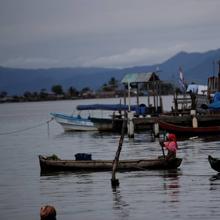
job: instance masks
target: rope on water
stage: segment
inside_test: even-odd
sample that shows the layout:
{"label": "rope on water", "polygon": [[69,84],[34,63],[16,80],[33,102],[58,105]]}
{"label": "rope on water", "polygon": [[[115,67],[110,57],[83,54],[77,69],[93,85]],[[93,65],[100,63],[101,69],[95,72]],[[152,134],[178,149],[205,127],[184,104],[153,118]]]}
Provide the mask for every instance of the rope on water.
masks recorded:
{"label": "rope on water", "polygon": [[46,124],[47,124],[49,130],[49,123],[55,118],[51,118],[51,119],[45,122],[40,123],[33,126],[17,130],[6,132],[0,133],[0,135],[8,135],[22,132],[36,128],[40,127]]}

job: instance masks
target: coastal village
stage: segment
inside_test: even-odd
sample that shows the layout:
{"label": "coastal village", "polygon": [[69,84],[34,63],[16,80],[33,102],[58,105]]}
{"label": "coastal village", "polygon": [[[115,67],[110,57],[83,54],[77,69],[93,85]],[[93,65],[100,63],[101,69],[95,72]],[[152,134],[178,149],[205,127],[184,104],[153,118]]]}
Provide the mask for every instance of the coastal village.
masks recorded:
{"label": "coastal village", "polygon": [[[168,112],[163,112],[163,104],[161,90],[161,81],[155,72],[126,74],[121,81],[124,85],[126,89],[124,93],[124,103],[116,104],[89,104],[79,105],[75,108],[80,111],[91,110],[113,111],[111,118],[97,118],[93,117],[83,118],[80,114],[76,115],[68,115],[60,113],[51,113],[53,119],[62,126],[65,132],[74,132],[78,131],[85,132],[91,131],[108,132],[119,132],[121,136],[114,160],[96,160],[92,159],[92,154],[84,153],[79,153],[75,154],[75,160],[65,160],[61,159],[55,154],[48,156],[39,155],[39,161],[42,174],[43,173],[58,171],[70,171],[74,172],[79,171],[85,172],[112,171],[112,176],[111,181],[112,187],[119,187],[119,181],[116,177],[116,172],[124,171],[157,170],[164,170],[177,169],[181,166],[182,158],[176,157],[177,146],[176,139],[189,138],[197,138],[206,135],[219,135],[220,131],[220,114],[218,114],[220,99],[219,91],[220,73],[220,61],[219,64],[219,72],[217,77],[212,76],[208,80],[208,85],[197,85],[193,83],[188,85],[184,81],[182,70],[180,68],[180,84],[182,93],[179,94],[175,91],[173,98],[174,107]],[[131,140],[140,130],[145,131],[149,130],[154,138],[159,138],[163,155],[155,159],[121,160],[120,155],[122,148],[124,138],[126,134]],[[210,155],[207,158],[212,169],[218,172],[220,171],[220,160]],[[144,88],[147,90],[148,103],[144,104],[139,102],[139,89],[145,84]],[[136,96],[136,105],[131,105],[131,89]],[[165,156],[164,147],[169,151]],[[171,142],[173,147],[169,146]]]}
{"label": "coastal village", "polygon": [[16,219],[21,220],[39,219],[44,220],[155,220],[196,220],[220,220],[220,30],[219,26],[220,16],[220,1],[196,1],[150,0],[128,1],[74,0],[60,1],[48,0],[44,1],[28,0],[1,1],[0,26],[0,154],[0,220]]}
{"label": "coastal village", "polygon": [[[191,148],[178,146],[187,143],[201,143],[202,138],[214,138],[218,141],[220,132],[220,62],[218,62],[218,75],[207,78],[207,85],[200,85],[193,83],[186,83],[183,71],[179,67],[179,79],[178,84],[162,81],[157,72],[127,73],[119,82],[113,77],[98,90],[94,91],[87,87],[78,91],[72,87],[65,92],[61,85],[55,85],[51,87],[51,93],[44,90],[40,92],[26,92],[21,96],[9,96],[3,91],[0,98],[1,106],[14,105],[23,103],[35,105],[45,103],[50,108],[49,103],[58,103],[62,100],[79,103],[75,106],[75,113],[69,114],[62,112],[50,112],[50,119],[43,123],[18,130],[3,133],[0,135],[16,135],[24,131],[30,132],[34,129],[46,124],[48,128],[48,139],[50,143],[50,134],[49,127],[53,121],[62,128],[63,133],[56,135],[53,145],[61,138],[64,142],[58,147],[51,146],[49,151],[46,146],[40,147],[35,158],[39,163],[37,164],[40,171],[40,180],[46,184],[55,178],[54,185],[57,191],[57,181],[67,177],[76,178],[91,178],[92,173],[106,173],[111,175],[106,178],[111,185],[113,193],[119,189],[127,177],[128,172],[135,172],[135,179],[140,179],[137,173],[141,173],[142,178],[146,178],[150,181],[159,175],[166,181],[171,181],[171,192],[179,194],[179,184],[173,184],[173,180],[178,181],[186,170],[191,169],[192,163],[187,163],[187,155]],[[217,174],[209,178],[212,183],[220,180],[220,158],[216,156],[218,150],[209,150],[209,155],[199,154],[203,156],[203,166],[208,170]],[[41,208],[41,215],[49,214],[56,217],[55,206],[47,205]],[[116,149],[107,149],[99,154],[103,157],[97,159],[98,149],[106,145],[108,139]],[[167,96],[172,97],[172,104],[169,111],[164,111],[164,104]],[[92,116],[91,111],[109,111],[108,117]],[[98,100],[106,100],[104,98],[121,101],[116,103],[97,103]],[[142,147],[140,136],[146,138],[148,133],[150,140]],[[72,153],[71,158],[63,158],[62,155],[70,156],[68,152],[63,150],[64,145]],[[131,144],[131,151],[135,150],[135,156],[127,152],[127,148]],[[147,153],[146,157],[141,155],[136,147]],[[65,137],[74,147],[69,148],[69,144],[65,145]],[[70,183],[80,188],[85,183]],[[86,187],[99,182],[93,183],[83,179],[86,183]],[[85,136],[88,140],[87,145],[83,144]],[[91,145],[97,139],[100,143]],[[99,188],[106,189],[105,183]],[[123,156],[123,151],[127,153],[127,157]],[[35,116],[43,113],[35,112]],[[86,117],[82,112],[88,112]],[[199,161],[194,160],[194,165]],[[35,131],[31,134],[35,137]],[[141,101],[141,97],[146,101]]]}
{"label": "coastal village", "polygon": [[[9,102],[18,102],[39,101],[62,100],[88,99],[103,98],[110,98],[123,97],[126,89],[120,81],[112,77],[98,89],[94,90],[89,87],[85,87],[78,91],[74,86],[69,87],[66,91],[60,84],[54,85],[51,86],[51,91],[47,91],[46,89],[42,89],[38,92],[25,91],[22,95],[8,95],[7,91],[0,91],[0,103]],[[164,95],[173,94],[176,86],[169,82],[161,82],[161,93]],[[142,87],[139,91],[139,96],[146,95],[146,88]],[[137,94],[132,89],[131,96],[136,96]],[[148,91],[151,95],[154,92],[148,89]]]}
{"label": "coastal village", "polygon": [[[176,127],[171,129],[171,125],[180,126],[178,125],[190,126],[184,129],[192,127],[194,131],[190,130],[181,133],[192,133],[197,134],[217,131],[216,128],[211,131],[209,125],[218,126],[220,121],[216,112],[217,107],[213,107],[214,104],[218,103],[217,95],[219,90],[220,62],[219,63],[219,71],[218,76],[209,77],[207,81],[207,85],[198,85],[194,83],[188,84],[184,81],[183,73],[181,67],[179,70],[179,84],[176,86],[170,83],[165,83],[160,80],[159,76],[156,72],[138,73],[126,73],[120,83],[122,84],[119,91],[118,83],[113,77],[108,83],[103,86],[103,88],[109,88],[106,90],[91,94],[90,91],[86,91],[81,97],[88,98],[103,98],[122,97],[123,103],[118,104],[100,105],[96,103],[88,105],[81,105],[77,106],[77,110],[81,111],[90,110],[107,110],[112,111],[112,118],[97,118],[89,117],[89,119],[94,125],[95,129],[102,131],[121,131],[123,122],[123,118],[126,118],[127,124],[127,128],[129,136],[133,136],[135,131],[142,130],[150,127],[157,137],[159,134],[159,127],[163,128],[170,131],[178,133],[178,128]],[[77,124],[74,128],[74,116],[68,115],[63,116],[53,113],[55,120],[62,125],[66,131],[75,130],[87,130],[86,126],[79,127]],[[170,110],[165,112],[163,108],[163,95],[173,95],[173,104]],[[141,96],[147,97],[145,103],[140,103],[139,98]],[[131,106],[130,97],[136,98],[136,103]],[[201,130],[204,126],[209,128],[209,130],[205,129]],[[199,127],[200,130],[194,129]],[[173,123],[164,125],[166,124],[163,123]]]}
{"label": "coastal village", "polygon": [[[207,78],[207,85],[198,85],[194,83],[188,84],[185,80],[182,68],[179,68],[179,76],[178,85],[160,80],[158,72],[134,73],[125,74],[123,78],[119,81],[112,77],[108,82],[103,84],[98,91],[91,90],[88,86],[79,91],[72,86],[65,92],[61,85],[53,85],[50,93],[43,89],[39,92],[31,92],[27,91],[21,96],[8,96],[6,91],[2,91],[0,95],[0,103],[11,102],[24,102],[43,101],[66,100],[78,100],[104,98],[122,98],[123,104],[120,99],[120,104],[98,105],[95,103],[91,105],[77,106],[77,110],[81,111],[90,110],[107,110],[112,111],[112,118],[96,118],[92,117],[79,119],[80,115],[76,117],[72,115],[66,115],[51,113],[53,117],[58,123],[62,125],[65,131],[69,131],[93,129],[103,131],[121,131],[124,119],[126,122],[126,129],[130,137],[134,136],[135,131],[143,130],[149,128],[151,129],[155,136],[158,136],[160,129],[179,134],[192,134],[217,133],[220,125],[220,119],[217,111],[218,107],[220,86],[220,60],[218,63],[218,75]],[[173,95],[173,104],[170,110],[165,112],[163,108],[163,100],[162,96]],[[139,100],[141,96],[146,97],[146,102],[141,104]],[[131,97],[136,97],[136,103],[131,106]],[[87,119],[90,123],[89,126],[83,125]],[[176,127],[181,125],[186,127]],[[92,125],[93,128],[88,128]],[[76,124],[74,126],[74,119]]]}

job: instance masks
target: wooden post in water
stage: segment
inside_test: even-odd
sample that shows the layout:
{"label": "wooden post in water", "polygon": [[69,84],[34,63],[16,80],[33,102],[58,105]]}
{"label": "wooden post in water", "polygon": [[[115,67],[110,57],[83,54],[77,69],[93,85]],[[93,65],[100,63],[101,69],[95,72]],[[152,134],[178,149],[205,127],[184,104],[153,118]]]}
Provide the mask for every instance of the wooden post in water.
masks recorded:
{"label": "wooden post in water", "polygon": [[122,148],[125,132],[127,115],[125,111],[124,112],[124,116],[121,135],[119,142],[118,149],[117,149],[115,157],[113,163],[112,173],[112,177],[111,181],[112,187],[117,187],[119,185],[119,181],[120,180],[116,179],[116,172],[119,162],[120,153]]}
{"label": "wooden post in water", "polygon": [[159,126],[158,122],[155,122],[153,125],[153,129],[154,137],[159,137],[160,131],[159,130]]}
{"label": "wooden post in water", "polygon": [[133,112],[128,112],[127,115],[127,129],[128,137],[130,138],[134,138],[134,124],[133,120],[134,116]]}

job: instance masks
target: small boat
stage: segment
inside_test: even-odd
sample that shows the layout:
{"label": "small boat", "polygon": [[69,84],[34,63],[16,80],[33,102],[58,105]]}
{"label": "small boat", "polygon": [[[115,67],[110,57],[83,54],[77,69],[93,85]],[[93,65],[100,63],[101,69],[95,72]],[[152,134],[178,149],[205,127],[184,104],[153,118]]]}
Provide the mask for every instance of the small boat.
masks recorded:
{"label": "small boat", "polygon": [[[57,159],[53,159],[50,157],[45,157],[41,155],[39,155],[39,160],[41,171],[42,173],[56,171],[71,171],[75,172],[80,171],[90,172],[105,171],[112,171],[113,160],[63,160],[56,158]],[[124,160],[120,160],[119,163],[118,167],[118,171],[133,171],[154,170],[177,169],[180,165],[183,159],[177,158],[170,160],[161,159],[157,158],[159,159],[146,159]]]}
{"label": "small boat", "polygon": [[220,159],[214,158],[210,155],[208,156],[208,160],[210,164],[211,168],[218,172],[220,172]]}
{"label": "small boat", "polygon": [[[112,115],[111,115],[107,117],[91,117],[91,120],[94,124],[96,128],[100,131],[107,131],[116,132],[121,131],[123,122],[123,117],[122,111],[126,111],[129,109],[128,105],[126,105],[119,103],[121,104],[92,104],[82,105],[78,105],[76,109],[79,111],[91,110],[96,111],[107,111],[112,112]],[[136,108],[136,106],[131,105],[133,106],[130,107],[133,112]]]}
{"label": "small boat", "polygon": [[121,104],[94,104],[82,105],[78,105],[77,108],[78,111],[93,110],[109,111],[113,112],[111,116],[109,117],[91,117],[90,119],[98,130],[101,131],[121,132],[124,116],[123,111],[127,111],[130,109],[134,114],[134,118],[132,119],[134,124],[134,129],[137,130],[142,130],[151,129],[155,121],[156,120],[154,119],[158,117],[153,114],[153,107],[146,107],[145,104],[135,105],[130,105],[130,106],[123,104],[119,103]]}
{"label": "small boat", "polygon": [[220,126],[216,125],[215,126],[197,127],[195,128],[187,126],[182,126],[171,123],[166,122],[161,120],[157,120],[157,122],[159,126],[159,128],[168,132],[170,132],[181,135],[191,135],[208,134],[220,134]]}
{"label": "small boat", "polygon": [[50,113],[56,121],[58,123],[63,127],[64,131],[96,131],[97,129],[92,121],[88,118],[82,118],[80,115],[76,116],[63,114],[59,113]]}

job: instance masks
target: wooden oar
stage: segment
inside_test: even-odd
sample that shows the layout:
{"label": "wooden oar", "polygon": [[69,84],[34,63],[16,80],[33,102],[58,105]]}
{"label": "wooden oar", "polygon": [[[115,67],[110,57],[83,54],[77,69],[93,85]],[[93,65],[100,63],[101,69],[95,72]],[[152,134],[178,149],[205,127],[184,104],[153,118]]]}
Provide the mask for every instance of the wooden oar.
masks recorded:
{"label": "wooden oar", "polygon": [[164,142],[160,141],[159,142],[159,143],[161,147],[163,155],[164,160],[165,158],[164,146]]}
{"label": "wooden oar", "polygon": [[119,140],[119,142],[118,149],[117,149],[115,157],[113,161],[112,176],[111,183],[113,187],[115,187],[119,185],[119,181],[120,180],[116,179],[116,171],[118,166],[120,154],[122,148],[124,137],[126,125],[126,121],[127,115],[125,111],[123,122],[122,127],[122,129],[121,136]]}

